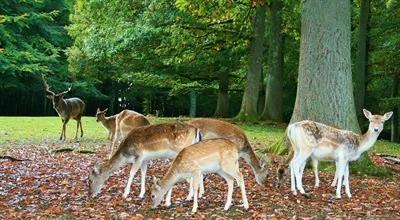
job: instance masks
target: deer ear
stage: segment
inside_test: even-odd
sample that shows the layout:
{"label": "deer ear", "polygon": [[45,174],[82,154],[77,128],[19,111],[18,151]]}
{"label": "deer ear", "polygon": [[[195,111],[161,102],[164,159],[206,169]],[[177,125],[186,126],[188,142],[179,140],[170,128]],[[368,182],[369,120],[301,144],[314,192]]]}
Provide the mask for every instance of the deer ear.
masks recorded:
{"label": "deer ear", "polygon": [[393,114],[392,110],[391,112],[388,112],[384,114],[384,118],[386,121],[390,119]]}
{"label": "deer ear", "polygon": [[45,96],[49,99],[53,99],[53,95],[47,95]]}
{"label": "deer ear", "polygon": [[98,114],[100,111],[100,109],[98,107],[96,111]]}
{"label": "deer ear", "polygon": [[370,119],[370,118],[372,115],[373,114],[369,111],[365,109],[363,109],[363,112],[366,118],[369,119]]}
{"label": "deer ear", "polygon": [[105,113],[106,113],[108,109],[107,107],[105,110],[102,111]]}
{"label": "deer ear", "polygon": [[97,175],[101,174],[100,173],[100,166],[99,165],[95,165],[94,170],[93,168],[93,173]]}

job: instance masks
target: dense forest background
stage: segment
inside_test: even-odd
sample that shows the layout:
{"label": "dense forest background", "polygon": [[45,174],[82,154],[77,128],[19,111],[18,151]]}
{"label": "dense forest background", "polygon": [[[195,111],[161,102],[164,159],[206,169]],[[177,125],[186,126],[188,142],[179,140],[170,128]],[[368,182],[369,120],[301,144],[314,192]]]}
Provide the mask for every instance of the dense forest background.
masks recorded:
{"label": "dense forest background", "polygon": [[[0,6],[0,115],[14,115],[35,116],[56,114],[45,94],[41,74],[45,75],[51,89],[60,92],[72,85],[72,91],[67,95],[81,97],[87,104],[86,115],[94,115],[96,108],[109,108],[109,114],[115,114],[125,107],[146,114],[158,114],[162,116],[178,116],[182,115],[216,117],[234,117],[239,120],[290,122],[295,104],[299,69],[302,15],[303,6],[300,1],[288,0],[195,1],[191,0],[163,1],[119,0],[110,1],[98,0],[45,0],[35,1],[3,0]],[[373,112],[380,113],[391,110],[395,112],[392,124],[388,124],[382,136],[393,141],[399,141],[399,110],[400,30],[400,2],[395,0],[351,0],[351,68],[352,76],[348,82],[353,86],[355,107],[361,130],[366,126],[361,111],[363,107]]]}

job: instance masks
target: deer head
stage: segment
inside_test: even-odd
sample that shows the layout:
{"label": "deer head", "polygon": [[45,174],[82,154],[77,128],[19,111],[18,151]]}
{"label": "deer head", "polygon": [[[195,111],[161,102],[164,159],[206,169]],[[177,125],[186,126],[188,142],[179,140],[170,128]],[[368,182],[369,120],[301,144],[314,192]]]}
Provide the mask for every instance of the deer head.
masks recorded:
{"label": "deer head", "polygon": [[52,100],[54,110],[55,109],[61,104],[61,103],[63,99],[64,95],[70,91],[72,87],[72,85],[68,88],[69,89],[60,93],[56,94],[52,91],[51,91],[49,86],[46,81],[43,74],[42,75],[43,82],[45,86],[45,90],[47,94],[46,97]]}
{"label": "deer head", "polygon": [[373,114],[369,111],[365,109],[363,109],[363,112],[365,116],[370,122],[368,130],[372,132],[378,134],[383,130],[384,122],[385,122],[390,119],[393,113],[394,112],[388,112],[383,115],[371,115]]}
{"label": "deer head", "polygon": [[106,109],[102,111],[98,108],[97,107],[96,116],[96,122],[98,122],[102,120],[102,118],[103,120],[108,109],[107,107]]}
{"label": "deer head", "polygon": [[162,191],[161,186],[160,187],[161,182],[160,180],[153,176],[153,184],[151,188],[151,194],[152,202],[152,207],[155,208],[160,204],[163,199]]}
{"label": "deer head", "polygon": [[105,181],[101,174],[101,169],[99,165],[95,165],[94,169],[91,172],[89,176],[89,193],[92,197],[96,197],[100,192],[101,189],[104,184],[104,180]]}

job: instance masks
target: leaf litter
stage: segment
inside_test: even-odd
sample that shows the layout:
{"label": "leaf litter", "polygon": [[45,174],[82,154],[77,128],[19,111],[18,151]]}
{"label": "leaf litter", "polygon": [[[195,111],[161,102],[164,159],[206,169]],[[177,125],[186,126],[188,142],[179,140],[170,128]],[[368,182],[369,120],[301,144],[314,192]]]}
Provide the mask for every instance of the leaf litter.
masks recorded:
{"label": "leaf litter", "polygon": [[[351,175],[350,182],[353,197],[349,200],[344,193],[342,199],[335,199],[335,188],[330,187],[330,182],[333,178],[333,174],[320,172],[321,183],[319,188],[314,189],[314,178],[311,170],[305,170],[303,185],[311,197],[295,196],[290,193],[290,182],[288,177],[280,188],[275,187],[277,163],[272,163],[269,169],[269,175],[267,184],[263,186],[256,184],[252,170],[245,162],[241,160],[241,170],[245,178],[245,182],[250,208],[245,211],[241,206],[241,197],[239,188],[235,185],[233,196],[233,206],[227,211],[223,210],[227,192],[227,186],[223,178],[215,174],[208,174],[205,178],[205,194],[200,200],[197,214],[191,214],[192,201],[185,201],[188,191],[188,183],[182,182],[174,186],[172,204],[169,208],[162,206],[152,210],[149,190],[153,175],[161,178],[168,168],[170,160],[158,160],[151,162],[147,170],[146,187],[146,194],[144,199],[138,198],[140,186],[140,172],[136,175],[128,200],[123,200],[122,195],[130,169],[129,165],[114,173],[105,184],[99,197],[91,198],[88,194],[88,174],[96,163],[107,158],[107,148],[104,144],[95,154],[85,154],[78,151],[51,153],[58,146],[28,145],[8,148],[8,154],[14,158],[22,159],[22,161],[0,158],[0,219],[51,218],[66,217],[72,219],[128,219],[132,220],[148,218],[155,219],[240,219],[244,218],[261,219],[283,219],[336,218],[350,219],[359,218],[400,218],[400,176],[397,172],[392,179],[383,179]],[[387,166],[398,171],[400,165],[384,162],[373,156],[373,161],[379,165]],[[268,155],[275,161],[281,161],[277,156]]]}

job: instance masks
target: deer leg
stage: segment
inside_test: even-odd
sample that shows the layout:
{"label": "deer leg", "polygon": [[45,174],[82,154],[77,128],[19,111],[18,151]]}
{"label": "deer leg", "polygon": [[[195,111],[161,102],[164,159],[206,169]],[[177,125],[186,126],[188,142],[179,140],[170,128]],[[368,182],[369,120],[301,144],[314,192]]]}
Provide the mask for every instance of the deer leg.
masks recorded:
{"label": "deer leg", "polygon": [[62,118],[62,122],[63,126],[62,124],[62,129],[59,140],[62,140],[63,136],[65,123],[63,119]]}
{"label": "deer leg", "polygon": [[337,175],[338,180],[337,181],[336,198],[341,198],[341,192],[342,182],[346,167],[346,162],[342,160],[341,159],[338,163],[337,171],[338,177]]}
{"label": "deer leg", "polygon": [[110,150],[109,159],[112,157],[113,153],[117,140],[119,136],[119,132],[117,130],[114,135],[114,138],[110,146]]}
{"label": "deer leg", "polygon": [[318,174],[318,160],[314,159],[312,159],[313,173],[314,171],[315,181],[315,186],[316,188],[319,187],[320,182]]}
{"label": "deer leg", "polygon": [[63,120],[63,125],[62,132],[60,138],[60,140],[66,140],[66,124],[68,123],[69,119],[65,119],[67,120]]}
{"label": "deer leg", "polygon": [[193,204],[192,213],[195,213],[197,211],[198,205],[198,194],[199,182],[201,177],[201,173],[196,173],[193,177],[193,189],[194,195]]}
{"label": "deer leg", "polygon": [[289,165],[290,172],[291,178],[291,190],[294,195],[297,195],[297,191],[295,185],[295,174],[294,172],[295,166],[293,158]]}
{"label": "deer leg", "polygon": [[305,163],[309,155],[306,155],[308,154],[304,152],[300,152],[298,156],[297,156],[294,165],[295,163],[295,169],[294,169],[296,180],[296,186],[298,190],[299,190],[301,194],[305,194],[305,191],[302,185],[302,174],[301,170],[303,165],[303,163]]}
{"label": "deer leg", "polygon": [[203,179],[204,177],[205,176],[201,175],[200,181],[199,185],[200,183],[199,190],[199,198],[201,198],[203,196],[204,192],[205,192]]}
{"label": "deer leg", "polygon": [[188,184],[189,182],[189,192],[187,197],[186,200],[189,201],[192,199],[193,195],[193,177],[192,177],[188,179],[187,180]]}
{"label": "deer leg", "polygon": [[147,164],[148,163],[144,162],[141,167],[140,170],[141,168],[141,188],[139,196],[141,198],[143,198],[145,193],[145,181],[147,169]]}
{"label": "deer leg", "polygon": [[83,137],[83,131],[81,119],[80,118],[79,123],[81,131],[81,137]]}
{"label": "deer leg", "polygon": [[351,195],[349,183],[349,163],[347,163],[346,166],[344,175],[344,179],[345,191],[348,197],[350,198],[352,197]]}
{"label": "deer leg", "polygon": [[334,179],[333,180],[331,184],[332,187],[335,187],[337,183],[338,169],[337,170],[338,166],[338,162],[336,160],[335,162],[335,166],[336,166]]}
{"label": "deer leg", "polygon": [[239,168],[238,166],[234,177],[241,190],[243,206],[246,210],[249,208],[248,200],[247,199],[245,187],[244,182],[243,176],[240,171]]}
{"label": "deer leg", "polygon": [[142,164],[143,159],[139,158],[132,164],[132,166],[128,180],[126,187],[124,191],[123,197],[126,198],[127,198],[130,192],[131,185],[134,177],[136,173]]}
{"label": "deer leg", "polygon": [[228,191],[227,198],[224,208],[225,211],[229,209],[231,205],[232,201],[233,187],[233,177],[224,171],[222,169],[221,171],[217,173],[224,178],[227,183],[228,187]]}
{"label": "deer leg", "polygon": [[78,132],[79,128],[79,120],[77,120],[77,124],[76,131],[75,139],[77,139]]}

